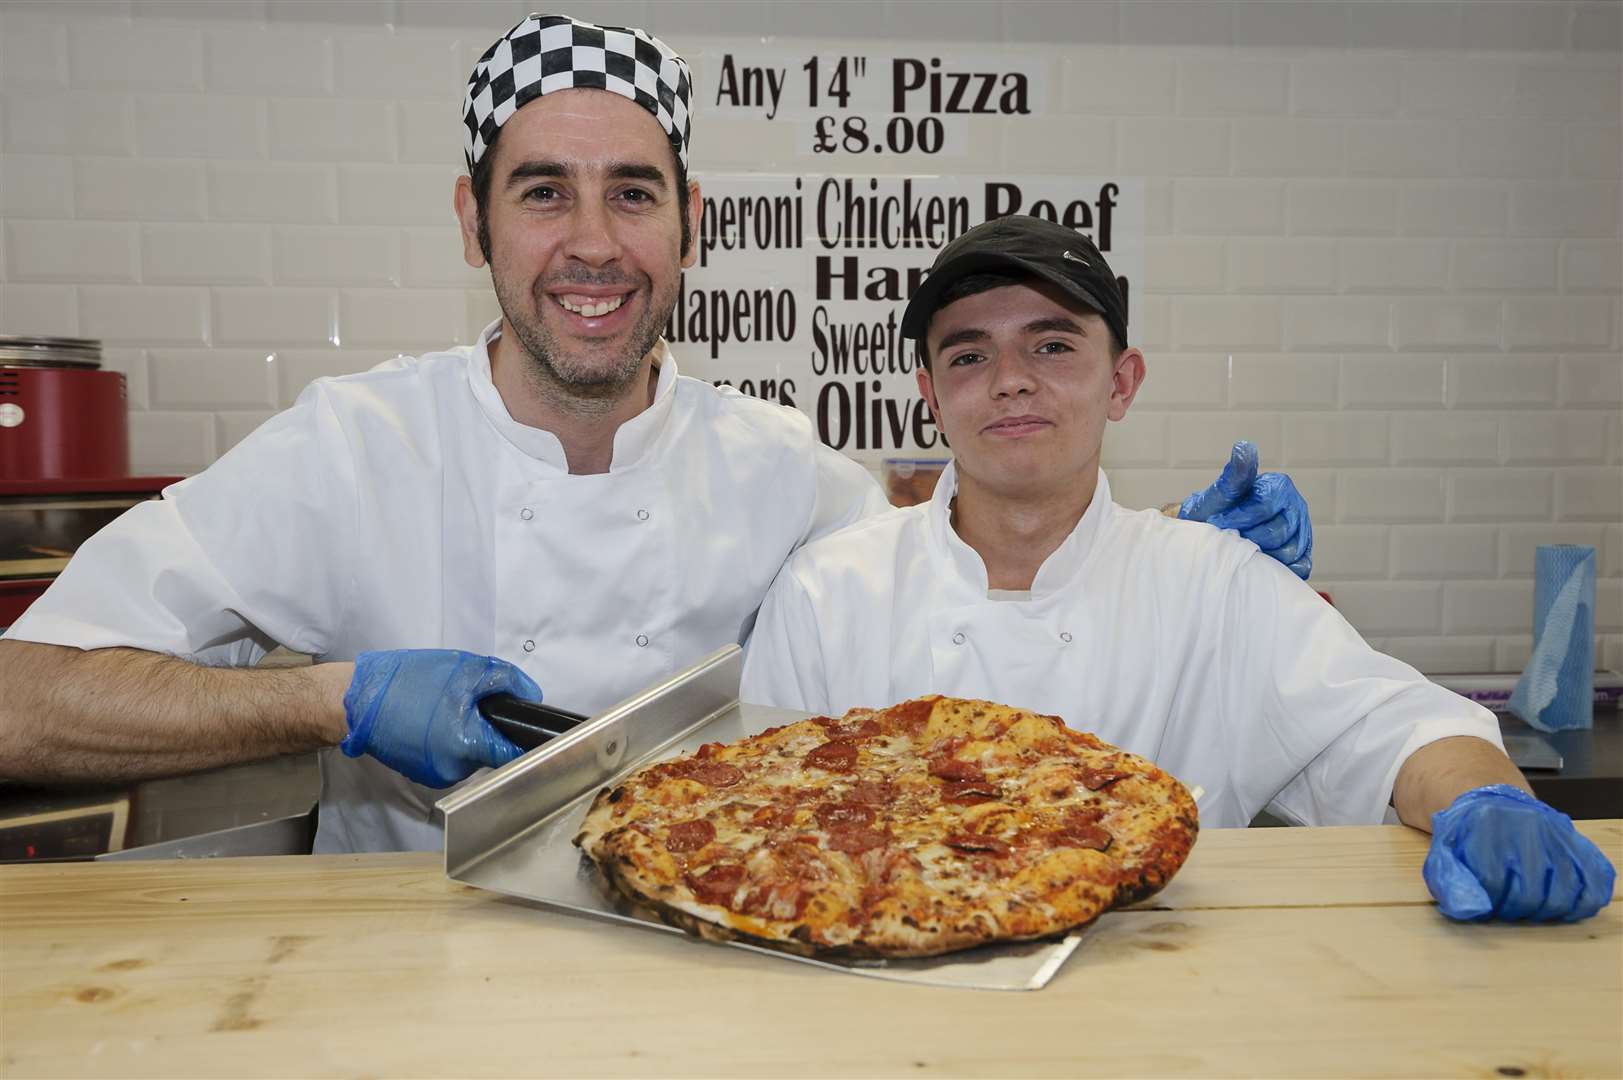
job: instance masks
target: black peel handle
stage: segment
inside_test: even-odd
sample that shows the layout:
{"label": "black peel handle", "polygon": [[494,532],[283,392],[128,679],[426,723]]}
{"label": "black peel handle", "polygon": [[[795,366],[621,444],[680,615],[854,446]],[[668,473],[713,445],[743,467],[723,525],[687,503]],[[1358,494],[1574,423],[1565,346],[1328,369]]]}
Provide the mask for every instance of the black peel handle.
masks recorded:
{"label": "black peel handle", "polygon": [[496,730],[522,749],[527,751],[574,728],[588,718],[579,714],[547,705],[524,700],[508,694],[495,694],[478,701],[479,712]]}

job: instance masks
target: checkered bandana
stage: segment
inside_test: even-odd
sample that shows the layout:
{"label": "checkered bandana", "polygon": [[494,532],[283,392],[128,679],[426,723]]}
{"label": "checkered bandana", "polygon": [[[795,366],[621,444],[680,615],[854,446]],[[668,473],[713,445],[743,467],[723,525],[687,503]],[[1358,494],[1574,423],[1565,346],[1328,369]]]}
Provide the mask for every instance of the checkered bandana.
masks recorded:
{"label": "checkered bandana", "polygon": [[664,130],[686,169],[690,128],[691,74],[688,64],[670,48],[641,29],[594,25],[564,16],[531,14],[494,43],[476,63],[469,81],[464,111],[465,151],[471,172],[502,125],[522,106],[546,93],[573,88],[595,88],[621,94],[649,111]]}

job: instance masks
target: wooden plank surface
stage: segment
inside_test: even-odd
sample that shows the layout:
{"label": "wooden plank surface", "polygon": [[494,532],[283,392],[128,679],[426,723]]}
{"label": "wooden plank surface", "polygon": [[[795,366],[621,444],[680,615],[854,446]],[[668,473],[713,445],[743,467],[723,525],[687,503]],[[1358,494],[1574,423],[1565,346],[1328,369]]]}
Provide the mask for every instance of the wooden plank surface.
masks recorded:
{"label": "wooden plank surface", "polygon": [[[1107,914],[1047,990],[1025,994],[918,988],[842,975],[697,942],[548,912],[449,882],[434,855],[382,855],[0,868],[0,1072],[7,1076],[352,1075],[1226,1075],[1359,1076],[1480,1075],[1623,1076],[1623,904],[1577,926],[1452,925],[1434,912],[1418,875],[1425,837],[1397,828],[1209,831],[1154,908]],[[1615,861],[1623,863],[1623,821],[1582,823]]]}

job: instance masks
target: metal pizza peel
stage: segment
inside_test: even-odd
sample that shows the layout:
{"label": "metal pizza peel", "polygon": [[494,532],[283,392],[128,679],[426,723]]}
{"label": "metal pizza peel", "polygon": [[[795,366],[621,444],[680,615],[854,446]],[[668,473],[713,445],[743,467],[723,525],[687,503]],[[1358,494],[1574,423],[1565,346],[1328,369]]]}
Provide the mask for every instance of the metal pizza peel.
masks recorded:
{"label": "metal pizza peel", "polygon": [[[704,742],[729,742],[769,726],[796,722],[812,714],[739,702],[742,652],[730,645],[675,676],[577,725],[539,723],[549,737],[518,759],[439,800],[435,809],[444,831],[446,873],[452,880],[555,910],[643,929],[675,934],[685,933],[639,910],[613,889],[573,842],[595,793],[642,765],[697,749]],[[942,987],[1019,991],[1042,989],[1083,941],[1085,930],[1058,939],[985,946],[937,958],[869,960],[807,957],[741,942],[711,943],[768,957],[872,978]],[[509,735],[522,734],[523,710],[504,702],[503,709],[518,719],[500,725]]]}

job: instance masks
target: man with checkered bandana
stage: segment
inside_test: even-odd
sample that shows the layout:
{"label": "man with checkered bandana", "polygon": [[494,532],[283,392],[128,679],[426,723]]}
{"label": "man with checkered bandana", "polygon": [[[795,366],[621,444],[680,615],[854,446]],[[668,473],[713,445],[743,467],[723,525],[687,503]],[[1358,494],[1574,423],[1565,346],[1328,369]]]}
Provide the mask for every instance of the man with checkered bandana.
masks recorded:
{"label": "man with checkered bandana", "polygon": [[[431,808],[441,789],[519,752],[479,716],[478,700],[501,691],[592,714],[745,636],[783,561],[802,544],[884,508],[877,486],[863,469],[820,443],[804,415],[684,376],[662,338],[703,207],[687,171],[692,82],[686,63],[646,32],[532,14],[497,41],[475,65],[463,110],[469,176],[457,179],[454,201],[468,263],[489,268],[503,315],[467,347],[396,360],[359,375],[321,380],[208,469],[134,510],[86,544],[46,595],[0,640],[0,775],[42,782],[130,780],[321,748],[320,851],[438,848]],[[1278,556],[1305,571],[1305,505],[1225,471],[1223,503],[1285,537]],[[304,669],[242,671],[278,642],[317,659]]]}

